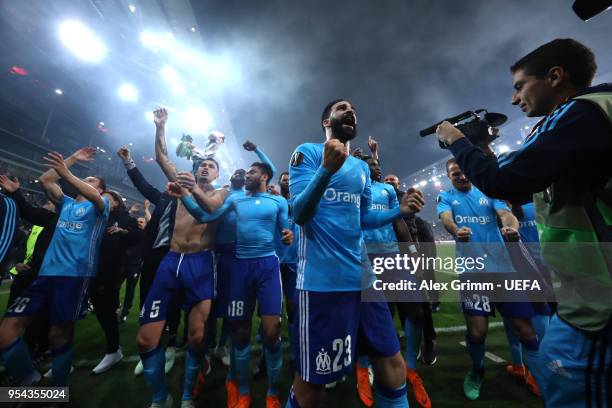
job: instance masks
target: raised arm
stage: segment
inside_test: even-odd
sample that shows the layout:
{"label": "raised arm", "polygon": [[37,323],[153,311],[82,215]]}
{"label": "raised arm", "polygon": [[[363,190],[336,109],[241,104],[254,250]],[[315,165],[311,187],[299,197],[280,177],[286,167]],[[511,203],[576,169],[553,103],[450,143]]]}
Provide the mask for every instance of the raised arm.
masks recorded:
{"label": "raised arm", "polygon": [[257,155],[260,161],[267,164],[271,167],[273,175],[276,174],[277,170],[273,163],[272,162],[264,152],[252,142],[248,140],[243,144],[244,149],[248,151],[254,151]]}
{"label": "raised arm", "polygon": [[167,147],[165,139],[165,127],[168,117],[168,113],[165,108],[161,108],[154,111],[154,122],[156,127],[155,140],[155,149],[156,161],[169,181],[176,181],[177,173],[176,169],[173,163],[169,160]]}
{"label": "raised arm", "polygon": [[[95,188],[72,174],[66,165],[62,156],[62,155],[56,152],[50,152],[44,159],[59,175],[63,179],[77,190],[79,194],[83,195],[87,200],[93,203],[101,213],[105,210],[106,205],[99,191]],[[60,202],[63,196],[63,192],[59,187],[56,182],[51,183],[55,186],[55,188],[42,185],[45,189],[49,188],[51,189],[46,191],[56,195],[54,197]]]}
{"label": "raised arm", "polygon": [[152,216],[150,210],[150,204],[151,204],[149,200],[145,200],[144,205],[144,217],[146,222],[149,223],[151,219]]}
{"label": "raised arm", "polygon": [[[42,174],[38,179],[44,189],[47,196],[55,205],[59,205],[64,194],[63,193],[57,182],[61,177],[55,168],[51,166],[51,168]],[[96,149],[91,147],[86,147],[78,150],[70,156],[64,161],[64,166],[68,169],[78,161],[91,162],[96,152]]]}
{"label": "raised arm", "polygon": [[157,206],[162,195],[162,193],[150,184],[144,177],[136,166],[134,161],[131,156],[130,151],[126,146],[122,146],[118,151],[117,154],[122,161],[127,171],[128,176],[137,190],[148,200]]}
{"label": "raised arm", "polygon": [[19,209],[20,216],[32,224],[42,226],[47,226],[55,217],[55,213],[44,208],[32,206],[23,196],[20,189],[20,185],[18,179],[11,180],[6,176],[0,174],[0,186],[6,191],[8,196],[14,200]]}

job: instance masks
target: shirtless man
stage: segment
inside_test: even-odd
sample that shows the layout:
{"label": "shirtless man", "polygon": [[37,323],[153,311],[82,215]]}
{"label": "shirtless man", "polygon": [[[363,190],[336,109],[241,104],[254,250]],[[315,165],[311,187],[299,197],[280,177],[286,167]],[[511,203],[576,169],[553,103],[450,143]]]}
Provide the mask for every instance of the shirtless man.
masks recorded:
{"label": "shirtless man", "polygon": [[[214,245],[215,223],[202,224],[197,221],[187,212],[180,201],[176,206],[175,219],[169,252],[161,262],[140,314],[140,328],[136,338],[144,368],[145,378],[153,392],[151,408],[172,407],[172,399],[165,385],[164,354],[159,342],[164,326],[169,305],[179,296],[183,299],[183,309],[189,312],[188,352],[186,357],[183,392],[181,400],[181,408],[193,407],[192,392],[196,376],[204,360],[204,330],[206,321],[209,315],[214,290],[212,249]],[[155,149],[157,162],[170,182],[176,181],[180,174],[168,157],[165,135],[165,125],[168,118],[167,110],[162,108],[154,111],[154,120],[156,127]],[[202,161],[195,175],[199,187],[203,191],[211,210],[220,207],[225,197],[222,193],[214,190],[211,184],[218,176],[219,168],[218,164],[213,158]]]}

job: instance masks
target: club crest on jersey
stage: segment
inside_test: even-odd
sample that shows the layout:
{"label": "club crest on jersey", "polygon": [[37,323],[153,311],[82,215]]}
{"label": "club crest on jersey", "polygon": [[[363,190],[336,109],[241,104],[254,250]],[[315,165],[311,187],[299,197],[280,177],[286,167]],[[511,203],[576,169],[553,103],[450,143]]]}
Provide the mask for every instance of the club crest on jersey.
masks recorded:
{"label": "club crest on jersey", "polygon": [[455,206],[458,205],[460,205],[460,202],[457,200],[453,200],[451,204]]}
{"label": "club crest on jersey", "polygon": [[482,206],[488,206],[489,204],[489,200],[487,198],[483,197],[482,196],[479,200],[479,204]]}
{"label": "club crest on jersey", "polygon": [[299,152],[295,152],[292,156],[290,162],[291,166],[297,167],[303,163],[304,157],[303,153]]}
{"label": "club crest on jersey", "polygon": [[326,375],[331,374],[331,359],[328,353],[323,348],[319,351],[315,360],[316,366],[316,373],[320,375]]}
{"label": "club crest on jersey", "polygon": [[389,192],[388,194],[387,190],[383,189],[381,193],[382,195],[386,197],[387,195],[388,197]]}
{"label": "club crest on jersey", "polygon": [[85,215],[86,211],[87,210],[83,207],[80,207],[76,209],[75,215],[80,217],[81,216]]}
{"label": "club crest on jersey", "polygon": [[262,202],[260,200],[256,200],[255,203],[257,205],[258,205]]}

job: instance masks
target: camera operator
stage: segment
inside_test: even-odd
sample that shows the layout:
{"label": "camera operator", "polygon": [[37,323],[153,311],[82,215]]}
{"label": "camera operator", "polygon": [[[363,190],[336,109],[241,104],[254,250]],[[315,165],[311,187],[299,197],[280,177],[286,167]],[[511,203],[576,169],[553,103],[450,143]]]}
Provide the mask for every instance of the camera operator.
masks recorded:
{"label": "camera operator", "polygon": [[[542,117],[519,150],[498,161],[485,155],[468,141],[461,132],[445,121],[437,129],[438,139],[447,145],[470,180],[487,195],[520,204],[533,200],[535,204],[543,258],[555,273],[555,291],[558,302],[557,314],[553,317],[541,347],[539,383],[547,406],[581,406],[610,399],[610,382],[604,380],[604,373],[610,369],[610,347],[612,303],[601,294],[612,294],[612,279],[610,275],[612,253],[603,247],[611,242],[612,206],[612,169],[609,165],[612,149],[611,121],[612,85],[608,84],[590,87],[596,68],[595,57],[590,49],[573,39],[557,39],[540,47],[522,58],[511,67],[515,91],[511,100],[529,117]],[[567,243],[581,246],[579,250],[569,251]]]}

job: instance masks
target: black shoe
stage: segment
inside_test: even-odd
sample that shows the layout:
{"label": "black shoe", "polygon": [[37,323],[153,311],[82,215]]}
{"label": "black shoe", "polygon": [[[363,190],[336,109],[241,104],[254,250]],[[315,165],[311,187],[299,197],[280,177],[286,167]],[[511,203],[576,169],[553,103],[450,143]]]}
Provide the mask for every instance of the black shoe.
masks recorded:
{"label": "black shoe", "polygon": [[424,345],[421,359],[423,363],[427,365],[431,365],[435,364],[437,360],[436,342],[437,341],[433,340],[429,342],[424,342]]}

